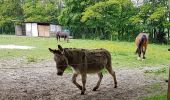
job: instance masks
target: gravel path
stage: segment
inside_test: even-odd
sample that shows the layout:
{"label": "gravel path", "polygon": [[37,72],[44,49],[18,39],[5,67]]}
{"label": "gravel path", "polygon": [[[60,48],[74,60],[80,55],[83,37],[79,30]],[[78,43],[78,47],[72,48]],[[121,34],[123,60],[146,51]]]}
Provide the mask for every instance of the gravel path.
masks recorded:
{"label": "gravel path", "polygon": [[[34,100],[32,99],[41,100],[135,100],[142,96],[145,96],[157,93],[158,94],[159,94],[166,91],[167,89],[167,85],[161,77],[157,77],[146,75],[145,75],[143,70],[141,69],[129,69],[125,68],[119,69],[115,69],[115,70],[117,77],[118,84],[118,88],[114,88],[113,81],[111,75],[107,74],[104,75],[103,79],[99,88],[96,92],[92,91],[93,87],[97,84],[98,79],[97,75],[88,75],[87,78],[87,82],[85,95],[80,95],[81,91],[76,88],[71,81],[72,74],[70,73],[65,73],[62,77],[56,75],[56,71],[55,64],[53,60],[44,61],[37,63],[23,63],[23,59],[19,58],[15,58],[15,60],[13,59],[9,59],[12,61],[8,62],[5,60],[0,59],[0,100]],[[77,82],[81,84],[81,80],[79,76]],[[5,68],[11,68],[9,69],[3,69]],[[23,67],[25,68],[20,68]]]}

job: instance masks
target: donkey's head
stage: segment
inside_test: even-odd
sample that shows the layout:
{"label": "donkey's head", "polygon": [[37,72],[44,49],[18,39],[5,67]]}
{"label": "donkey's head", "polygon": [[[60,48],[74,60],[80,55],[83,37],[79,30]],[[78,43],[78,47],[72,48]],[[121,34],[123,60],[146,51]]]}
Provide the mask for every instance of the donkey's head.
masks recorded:
{"label": "donkey's head", "polygon": [[63,48],[59,45],[58,46],[58,50],[49,48],[49,51],[54,54],[54,59],[56,63],[57,72],[57,76],[58,75],[62,76],[64,72],[68,65],[68,60],[64,54],[64,52]]}

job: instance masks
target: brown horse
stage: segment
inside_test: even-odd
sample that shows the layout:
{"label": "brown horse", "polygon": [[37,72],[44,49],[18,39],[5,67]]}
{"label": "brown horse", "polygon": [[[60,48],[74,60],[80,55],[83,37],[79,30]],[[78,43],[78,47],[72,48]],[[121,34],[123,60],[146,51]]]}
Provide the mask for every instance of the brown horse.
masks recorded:
{"label": "brown horse", "polygon": [[143,61],[144,58],[145,60],[145,55],[148,43],[148,34],[144,33],[139,33],[137,37],[136,38],[135,42],[137,47],[136,52],[137,54],[138,52],[138,61],[141,57]]}
{"label": "brown horse", "polygon": [[[117,82],[115,72],[112,70],[111,55],[107,50],[103,49],[95,49],[91,50],[74,48],[62,48],[59,44],[58,46],[58,50],[49,48],[49,51],[54,54],[54,59],[56,63],[57,72],[57,76],[58,75],[62,76],[65,70],[68,66],[71,66],[73,70],[72,82],[76,85],[75,86],[81,90],[81,94],[84,94],[86,89],[85,87],[87,75],[88,74],[96,73],[98,75],[99,79],[96,86],[93,89],[93,91],[96,91],[99,87],[100,84],[103,77],[102,73],[102,69],[104,69],[105,68],[112,76],[114,80],[115,88],[117,87]],[[78,75],[81,75],[82,79],[82,86],[77,83],[76,80],[76,79]]]}
{"label": "brown horse", "polygon": [[58,31],[56,34],[57,41],[60,41],[60,38],[64,38],[64,40],[68,42],[69,40],[69,32],[62,32]]}

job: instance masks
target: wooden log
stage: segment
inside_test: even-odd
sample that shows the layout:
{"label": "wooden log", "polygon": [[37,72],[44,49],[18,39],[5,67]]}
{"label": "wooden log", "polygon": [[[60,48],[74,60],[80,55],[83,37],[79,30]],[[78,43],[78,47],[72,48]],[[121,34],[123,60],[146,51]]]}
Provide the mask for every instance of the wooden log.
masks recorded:
{"label": "wooden log", "polygon": [[167,92],[168,99],[166,100],[170,100],[170,80],[169,82],[170,78],[170,67],[169,69],[169,74],[168,87],[168,94]]}

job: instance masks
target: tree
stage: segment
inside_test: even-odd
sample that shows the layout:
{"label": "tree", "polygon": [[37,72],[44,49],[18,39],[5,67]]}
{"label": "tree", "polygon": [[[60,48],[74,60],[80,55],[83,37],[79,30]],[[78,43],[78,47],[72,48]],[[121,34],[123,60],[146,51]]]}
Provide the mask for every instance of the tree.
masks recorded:
{"label": "tree", "polygon": [[24,21],[39,22],[45,22],[58,23],[57,17],[59,14],[58,5],[58,1],[52,0],[37,0],[33,2],[32,0],[29,0],[25,1],[25,2],[23,6],[24,17]]}
{"label": "tree", "polygon": [[85,8],[93,4],[99,0],[92,1],[90,0],[77,0],[79,1],[71,0],[65,0],[64,4],[65,6],[60,15],[58,18],[60,24],[67,27],[67,28],[71,29],[71,32],[74,33],[74,37],[81,37],[82,34],[88,33],[93,29],[89,29],[82,21],[81,23],[82,12],[84,12]]}
{"label": "tree", "polygon": [[[163,43],[163,41],[165,42],[164,36],[166,35],[165,32],[165,23],[167,23],[167,0],[156,0],[158,1],[152,0],[145,0],[144,4],[138,8],[139,10],[137,14],[131,18],[131,22],[137,26],[139,26],[138,29],[138,30],[148,32],[150,33],[150,36],[153,41],[158,42],[158,40],[162,40]],[[160,34],[162,35],[159,35]],[[161,36],[163,37],[160,37]]]}
{"label": "tree", "polygon": [[21,1],[19,0],[1,0],[0,3],[1,1],[0,6],[0,21],[1,33],[9,33],[13,32],[14,34],[14,23],[18,20],[22,19],[22,12],[23,14],[21,6]]}
{"label": "tree", "polygon": [[111,35],[114,31],[118,33],[118,39],[119,39],[123,38],[125,34],[128,34],[127,30],[129,29],[129,19],[134,13],[134,8],[132,2],[129,0],[105,0],[107,1],[103,1],[96,3],[95,4],[95,5],[90,6],[87,8],[86,9],[84,13],[83,12],[82,22],[86,22],[86,24],[92,27],[97,27],[104,28],[105,33],[110,33]]}

